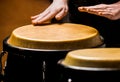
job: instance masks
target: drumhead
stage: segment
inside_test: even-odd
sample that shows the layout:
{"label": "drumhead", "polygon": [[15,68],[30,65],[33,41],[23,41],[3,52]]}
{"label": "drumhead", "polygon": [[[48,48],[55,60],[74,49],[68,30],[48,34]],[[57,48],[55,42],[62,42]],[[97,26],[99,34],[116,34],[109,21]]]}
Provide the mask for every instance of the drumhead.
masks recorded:
{"label": "drumhead", "polygon": [[87,69],[92,70],[114,70],[119,69],[120,71],[120,48],[94,48],[90,49],[83,49],[75,50],[68,52],[65,58],[66,59],[64,59],[59,63],[67,67],[69,67],[73,69],[81,69],[79,70],[83,69],[86,70],[84,69],[89,70]]}
{"label": "drumhead", "polygon": [[7,42],[8,42],[8,44],[18,47],[26,48],[39,49],[52,49],[65,50],[69,50],[85,48],[89,48],[99,46],[103,44],[103,41],[100,36],[98,31],[94,28],[89,26],[78,24],[67,23],[64,23],[60,24],[53,24],[37,26],[31,25],[27,25],[19,27],[14,30],[13,31]]}

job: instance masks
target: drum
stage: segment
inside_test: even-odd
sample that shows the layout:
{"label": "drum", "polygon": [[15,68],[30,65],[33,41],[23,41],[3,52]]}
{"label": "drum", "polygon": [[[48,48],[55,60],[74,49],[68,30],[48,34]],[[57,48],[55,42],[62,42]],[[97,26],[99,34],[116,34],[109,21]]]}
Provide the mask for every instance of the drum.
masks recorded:
{"label": "drum", "polygon": [[87,49],[75,50],[68,52],[65,58],[60,60],[59,59],[58,65],[60,66],[59,69],[61,72],[59,81],[62,82],[82,82],[80,81],[87,82],[87,81],[94,82],[101,81],[101,82],[105,81],[109,81],[114,82],[120,81],[119,77],[120,73],[120,48],[93,48],[91,49]]}
{"label": "drum", "polygon": [[63,24],[55,24],[43,25],[39,26],[27,25],[19,27],[14,30],[13,31],[10,36],[6,38],[3,42],[3,51],[9,52],[8,53],[8,55],[5,68],[4,78],[4,82],[21,82],[25,81],[27,82],[31,81],[36,82],[44,82],[42,81],[48,82],[49,80],[49,82],[53,81],[54,82],[56,81],[57,82],[59,77],[58,64],[57,65],[58,60],[59,60],[65,57],[67,53],[68,52],[72,50],[79,49],[87,48],[100,47],[104,45],[104,41],[103,40],[100,36],[98,31],[95,29],[91,27],[83,25],[77,24],[65,23],[61,23]]}

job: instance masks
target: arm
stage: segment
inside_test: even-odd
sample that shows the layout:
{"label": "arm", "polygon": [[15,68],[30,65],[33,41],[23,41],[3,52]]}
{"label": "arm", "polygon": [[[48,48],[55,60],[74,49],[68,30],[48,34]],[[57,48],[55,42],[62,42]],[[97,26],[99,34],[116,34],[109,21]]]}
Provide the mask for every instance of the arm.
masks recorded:
{"label": "arm", "polygon": [[69,0],[53,0],[52,4],[44,11],[41,13],[37,15],[31,17],[32,23],[35,24],[43,24],[43,23],[48,21],[55,17],[57,19],[55,20],[60,20],[66,15],[68,11],[68,7],[67,2]]}
{"label": "arm", "polygon": [[80,7],[77,9],[81,12],[85,12],[93,14],[100,16],[106,17],[107,18],[111,20],[115,20],[120,19],[120,1],[117,2],[112,4],[101,4],[93,6],[81,7]]}

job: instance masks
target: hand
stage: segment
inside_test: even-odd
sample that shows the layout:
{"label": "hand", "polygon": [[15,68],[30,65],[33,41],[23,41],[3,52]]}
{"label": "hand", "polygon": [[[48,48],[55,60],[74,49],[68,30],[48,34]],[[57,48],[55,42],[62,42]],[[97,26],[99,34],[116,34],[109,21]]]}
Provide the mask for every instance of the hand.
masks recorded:
{"label": "hand", "polygon": [[110,5],[105,4],[101,4],[93,6],[82,7],[78,7],[78,10],[81,12],[85,12],[93,14],[100,16],[106,17],[107,18],[111,20],[115,20],[120,19],[120,4],[116,4],[118,3],[114,4],[108,4]]}
{"label": "hand", "polygon": [[67,14],[68,10],[67,0],[54,0],[52,4],[43,12],[37,15],[31,17],[32,23],[35,24],[42,24],[46,22],[51,20],[51,19],[55,17],[57,19],[55,20],[60,20]]}

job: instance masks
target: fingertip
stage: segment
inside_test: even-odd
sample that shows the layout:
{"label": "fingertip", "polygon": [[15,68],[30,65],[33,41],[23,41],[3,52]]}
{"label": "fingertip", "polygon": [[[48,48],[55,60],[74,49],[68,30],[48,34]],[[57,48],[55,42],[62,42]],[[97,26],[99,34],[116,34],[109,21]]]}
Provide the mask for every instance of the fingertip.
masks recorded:
{"label": "fingertip", "polygon": [[78,10],[83,10],[85,8],[81,7],[78,7]]}
{"label": "fingertip", "polygon": [[38,18],[39,16],[40,15],[36,15],[34,16],[29,17],[32,19],[32,20]]}
{"label": "fingertip", "polygon": [[33,15],[32,17],[31,15],[30,19],[34,19]]}
{"label": "fingertip", "polygon": [[31,24],[35,26],[37,24],[33,23]]}
{"label": "fingertip", "polygon": [[61,14],[63,13],[60,13],[56,15],[55,18],[57,20],[61,20],[66,14],[67,13]]}
{"label": "fingertip", "polygon": [[30,22],[34,25],[38,24],[37,23],[37,21],[33,20]]}
{"label": "fingertip", "polygon": [[54,17],[57,19],[55,20],[61,20],[61,17],[59,16]]}
{"label": "fingertip", "polygon": [[103,15],[103,13],[102,12],[98,12],[98,15]]}
{"label": "fingertip", "polygon": [[29,17],[32,18],[34,18],[34,16]]}

